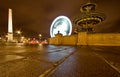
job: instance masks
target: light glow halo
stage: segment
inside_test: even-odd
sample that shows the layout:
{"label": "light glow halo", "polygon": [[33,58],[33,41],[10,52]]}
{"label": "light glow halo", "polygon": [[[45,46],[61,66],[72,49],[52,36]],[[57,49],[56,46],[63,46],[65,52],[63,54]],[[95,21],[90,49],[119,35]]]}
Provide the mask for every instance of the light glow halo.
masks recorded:
{"label": "light glow halo", "polygon": [[71,35],[72,31],[72,26],[71,22],[69,18],[65,16],[59,16],[55,18],[51,25],[50,32],[51,37],[55,37],[55,34],[59,33],[58,32],[58,31],[62,34],[64,35],[62,36]]}

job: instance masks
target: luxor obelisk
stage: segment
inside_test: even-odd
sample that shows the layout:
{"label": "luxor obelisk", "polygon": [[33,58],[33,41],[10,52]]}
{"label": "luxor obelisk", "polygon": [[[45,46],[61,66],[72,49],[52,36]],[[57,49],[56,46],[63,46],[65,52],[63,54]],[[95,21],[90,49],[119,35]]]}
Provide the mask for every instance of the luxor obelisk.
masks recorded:
{"label": "luxor obelisk", "polygon": [[12,9],[9,8],[8,13],[8,42],[13,42],[13,31],[12,18]]}

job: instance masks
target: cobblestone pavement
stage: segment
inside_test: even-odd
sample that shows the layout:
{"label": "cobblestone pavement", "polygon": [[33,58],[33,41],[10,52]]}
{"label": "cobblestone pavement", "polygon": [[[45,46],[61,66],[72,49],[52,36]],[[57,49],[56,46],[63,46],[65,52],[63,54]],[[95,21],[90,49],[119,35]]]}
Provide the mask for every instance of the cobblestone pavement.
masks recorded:
{"label": "cobblestone pavement", "polygon": [[[110,50],[112,50],[105,47],[101,48],[103,47],[93,47],[85,46],[87,47],[82,46],[84,47],[79,47],[77,51],[64,62],[60,65],[52,72],[50,73],[48,77],[120,77],[120,72],[112,67],[108,62],[105,62],[108,60],[104,59],[106,60],[103,60],[103,57],[98,57],[100,56],[95,54],[98,53],[98,50],[95,50],[99,48],[104,54],[104,50],[103,50],[104,48]],[[120,59],[117,59],[116,62],[116,63],[120,63],[119,61]],[[113,59],[119,58],[118,57],[114,57],[115,58]],[[113,57],[109,56],[112,58],[114,58]],[[101,53],[100,55],[102,56]],[[115,56],[114,53],[113,55]],[[118,52],[117,50],[116,52]],[[120,58],[120,55],[119,57]]]}

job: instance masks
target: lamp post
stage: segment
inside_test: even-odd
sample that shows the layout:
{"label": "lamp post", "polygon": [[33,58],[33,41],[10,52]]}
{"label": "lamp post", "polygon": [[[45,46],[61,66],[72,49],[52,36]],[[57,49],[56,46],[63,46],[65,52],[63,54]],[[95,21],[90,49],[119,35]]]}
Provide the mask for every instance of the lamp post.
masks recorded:
{"label": "lamp post", "polygon": [[39,34],[40,41],[41,43],[42,35],[42,34]]}
{"label": "lamp post", "polygon": [[20,36],[21,32],[19,29],[17,32],[16,30],[17,34],[19,34]]}
{"label": "lamp post", "polygon": [[21,38],[21,33],[23,33],[19,30],[16,31],[17,35],[17,39],[18,43],[22,40],[21,39],[20,36]]}

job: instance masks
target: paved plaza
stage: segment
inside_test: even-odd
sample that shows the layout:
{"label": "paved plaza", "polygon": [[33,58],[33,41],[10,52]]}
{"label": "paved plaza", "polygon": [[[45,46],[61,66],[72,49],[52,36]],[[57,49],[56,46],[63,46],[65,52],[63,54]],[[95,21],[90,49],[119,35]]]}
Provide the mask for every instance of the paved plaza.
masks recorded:
{"label": "paved plaza", "polygon": [[43,46],[41,45],[36,47],[22,46],[7,46],[0,48],[0,77],[120,77],[120,48],[118,47],[114,47],[90,46],[57,46],[51,45]]}

